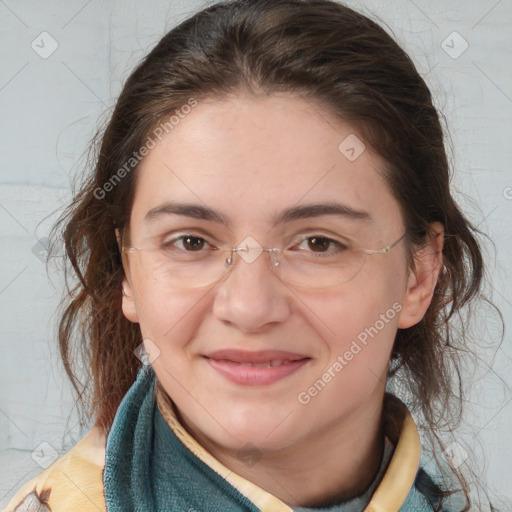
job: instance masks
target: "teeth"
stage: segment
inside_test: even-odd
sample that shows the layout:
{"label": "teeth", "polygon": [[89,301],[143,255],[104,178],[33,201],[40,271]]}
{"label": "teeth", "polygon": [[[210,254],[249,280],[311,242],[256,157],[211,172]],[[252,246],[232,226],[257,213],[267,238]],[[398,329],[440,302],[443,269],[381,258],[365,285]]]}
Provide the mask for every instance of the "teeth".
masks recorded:
{"label": "teeth", "polygon": [[275,367],[290,363],[290,361],[288,360],[273,360],[269,361],[260,363],[241,363],[241,365],[246,366],[263,367],[261,368]]}
{"label": "teeth", "polygon": [[[263,368],[274,367],[280,366],[284,364],[288,364],[292,362],[291,360],[279,360],[275,359],[277,360],[272,360],[260,363],[242,362],[238,363],[239,365],[249,367],[259,367]],[[234,362],[232,361],[224,360],[227,362],[232,363]]]}

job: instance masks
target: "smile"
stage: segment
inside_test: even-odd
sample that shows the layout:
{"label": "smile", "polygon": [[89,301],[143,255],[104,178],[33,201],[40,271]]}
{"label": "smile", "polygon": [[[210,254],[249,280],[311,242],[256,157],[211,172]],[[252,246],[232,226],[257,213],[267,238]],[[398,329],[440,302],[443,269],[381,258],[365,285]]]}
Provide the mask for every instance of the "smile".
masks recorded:
{"label": "smile", "polygon": [[266,361],[256,362],[244,361],[244,362],[225,359],[214,359],[206,356],[207,363],[219,374],[230,381],[240,385],[253,386],[263,386],[272,384],[286,377],[295,373],[311,360],[308,356],[300,359],[270,359]]}

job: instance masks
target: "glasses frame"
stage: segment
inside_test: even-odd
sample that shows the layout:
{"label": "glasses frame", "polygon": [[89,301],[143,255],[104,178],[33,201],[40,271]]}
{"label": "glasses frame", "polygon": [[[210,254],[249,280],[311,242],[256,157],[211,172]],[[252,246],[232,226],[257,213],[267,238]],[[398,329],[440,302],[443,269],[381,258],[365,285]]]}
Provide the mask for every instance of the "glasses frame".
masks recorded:
{"label": "glasses frame", "polygon": [[[218,279],[208,283],[188,288],[194,288],[213,285],[222,280],[234,267],[234,253],[246,252],[247,253],[252,250],[256,250],[259,252],[269,252],[272,267],[277,268],[281,264],[277,256],[282,251],[278,248],[248,247],[247,244],[245,247],[227,248],[219,248],[218,250],[231,254],[225,261],[227,268]],[[330,288],[336,286],[340,286],[349,282],[357,276],[364,266],[367,255],[385,254],[391,251],[398,243],[404,239],[407,234],[406,230],[398,239],[382,248],[377,250],[364,249],[358,247],[358,251],[363,253],[365,257],[361,266],[354,276],[347,280],[337,284],[319,287],[306,287],[308,288],[321,289]],[[137,247],[126,247],[124,244],[124,229],[122,235],[121,254],[128,252],[136,252],[143,251],[148,249]],[[304,286],[296,284],[287,280],[284,280],[277,276],[281,281],[294,286],[298,286],[302,288],[307,288]],[[148,250],[160,250],[156,248]]]}

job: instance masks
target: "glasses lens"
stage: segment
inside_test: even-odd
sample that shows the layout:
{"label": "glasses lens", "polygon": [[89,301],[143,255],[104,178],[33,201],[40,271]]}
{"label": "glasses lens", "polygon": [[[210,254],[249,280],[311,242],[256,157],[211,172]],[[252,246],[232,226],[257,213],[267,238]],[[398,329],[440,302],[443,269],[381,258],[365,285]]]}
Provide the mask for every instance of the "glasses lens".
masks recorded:
{"label": "glasses lens", "polygon": [[332,255],[309,253],[306,255],[295,252],[286,253],[279,257],[280,264],[274,269],[283,281],[296,286],[315,289],[333,287],[349,281],[355,277],[363,267],[366,255],[363,251],[355,249],[347,249],[342,252]]}
{"label": "glasses lens", "polygon": [[209,285],[219,280],[228,272],[230,267],[225,261],[231,256],[231,251],[218,249],[209,251],[207,255],[194,251],[185,253],[174,250],[166,250],[158,248],[133,248],[128,250],[132,258],[136,259],[144,278],[162,286],[187,289]]}

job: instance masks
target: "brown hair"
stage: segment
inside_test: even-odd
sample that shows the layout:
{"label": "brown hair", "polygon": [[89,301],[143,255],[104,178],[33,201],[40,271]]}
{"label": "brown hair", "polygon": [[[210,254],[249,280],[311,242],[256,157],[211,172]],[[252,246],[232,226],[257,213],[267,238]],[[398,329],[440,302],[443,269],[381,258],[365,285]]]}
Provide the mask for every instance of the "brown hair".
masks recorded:
{"label": "brown hair", "polygon": [[[427,431],[443,450],[439,428],[457,424],[461,405],[458,350],[468,351],[465,333],[455,336],[450,323],[480,292],[484,264],[475,229],[463,215],[451,196],[449,185],[450,172],[439,114],[433,104],[429,89],[406,54],[383,28],[364,16],[332,0],[238,0],[215,4],[186,20],[166,34],[128,77],[107,126],[97,132],[92,142],[94,167],[53,229],[51,236],[63,236],[70,268],[65,268],[78,278],[61,304],[63,309],[59,325],[59,343],[64,366],[82,402],[107,432],[120,402],[134,380],[140,363],[133,353],[142,340],[139,326],[126,320],[121,309],[123,266],[114,229],[127,230],[134,193],[140,149],[147,144],[155,127],[183,105],[206,98],[221,98],[241,88],[259,96],[280,92],[294,93],[325,107],[328,112],[354,125],[366,143],[387,161],[387,180],[401,207],[407,230],[410,269],[413,268],[413,246],[425,243],[431,221],[442,222],[446,235],[443,252],[444,266],[431,304],[424,318],[415,326],[397,332],[389,373],[398,381],[409,397],[408,406],[420,414]],[[88,371],[86,384],[80,383],[73,366],[79,363],[72,351],[78,349]],[[460,471],[452,467],[467,499],[466,510],[470,507],[468,482]],[[56,233],[63,223],[63,235]]]}

